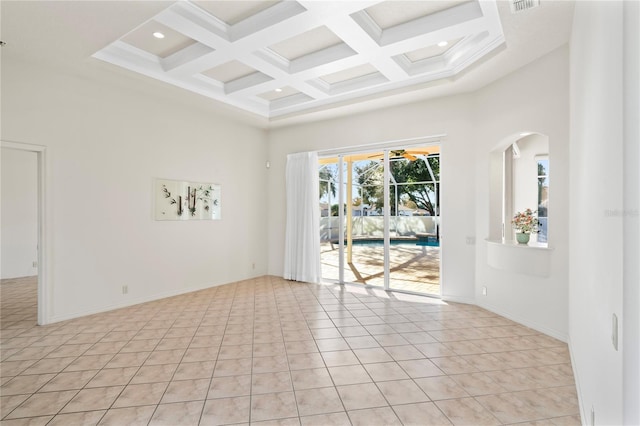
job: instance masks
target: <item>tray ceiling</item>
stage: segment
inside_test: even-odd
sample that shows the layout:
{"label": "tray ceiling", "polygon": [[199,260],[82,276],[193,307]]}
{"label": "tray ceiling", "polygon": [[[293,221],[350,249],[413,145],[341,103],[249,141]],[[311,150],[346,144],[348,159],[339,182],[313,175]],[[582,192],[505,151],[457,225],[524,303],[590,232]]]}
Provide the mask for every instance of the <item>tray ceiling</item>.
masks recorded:
{"label": "tray ceiling", "polygon": [[[181,1],[173,4],[146,22],[94,54],[94,57],[266,117],[273,118],[338,103],[349,102],[409,86],[455,76],[505,42],[495,1],[288,1]],[[165,38],[155,38],[153,33],[161,33]]]}

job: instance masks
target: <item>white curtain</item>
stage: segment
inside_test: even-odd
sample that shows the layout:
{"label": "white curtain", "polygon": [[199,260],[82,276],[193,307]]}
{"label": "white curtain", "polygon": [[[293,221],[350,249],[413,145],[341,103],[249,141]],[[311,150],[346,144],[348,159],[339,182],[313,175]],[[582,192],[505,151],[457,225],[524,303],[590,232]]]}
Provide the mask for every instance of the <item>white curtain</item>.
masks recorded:
{"label": "white curtain", "polygon": [[320,219],[319,204],[319,190],[318,157],[316,152],[307,152],[288,155],[286,169],[286,224],[285,245],[284,278],[291,280],[309,282],[319,282],[321,278],[319,224]]}

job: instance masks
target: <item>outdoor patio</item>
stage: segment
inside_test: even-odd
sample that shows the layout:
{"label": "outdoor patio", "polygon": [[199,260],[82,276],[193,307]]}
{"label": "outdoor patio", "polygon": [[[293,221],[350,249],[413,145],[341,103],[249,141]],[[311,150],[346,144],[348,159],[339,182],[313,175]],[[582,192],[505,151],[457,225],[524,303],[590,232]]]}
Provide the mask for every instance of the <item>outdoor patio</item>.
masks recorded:
{"label": "outdoor patio", "polygon": [[[400,245],[390,245],[390,289],[395,290],[401,290],[419,293],[436,295],[440,294],[440,247],[422,246],[409,243]],[[383,267],[384,263],[383,245],[367,245],[353,244],[352,264],[345,263],[344,282],[359,283],[383,287],[384,283]],[[322,280],[339,280],[339,248],[337,243],[322,242],[321,247]]]}

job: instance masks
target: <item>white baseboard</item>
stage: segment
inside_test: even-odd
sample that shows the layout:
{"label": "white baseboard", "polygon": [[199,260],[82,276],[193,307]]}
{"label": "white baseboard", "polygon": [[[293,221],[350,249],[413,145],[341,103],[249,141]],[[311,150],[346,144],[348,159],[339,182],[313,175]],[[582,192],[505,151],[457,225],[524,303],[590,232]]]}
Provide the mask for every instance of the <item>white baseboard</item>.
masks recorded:
{"label": "white baseboard", "polygon": [[147,296],[124,300],[121,302],[104,306],[89,308],[62,315],[54,315],[48,318],[44,325],[59,322],[110,311],[149,302],[193,292],[228,284],[230,283],[218,283],[216,284],[206,283],[159,293]]}
{"label": "white baseboard", "polygon": [[475,303],[477,306],[509,319],[530,328],[552,337],[566,343],[568,340],[568,334],[555,329],[550,328],[524,318],[522,318],[517,315],[496,308],[488,304]]}
{"label": "white baseboard", "polygon": [[569,349],[571,363],[574,379],[578,401],[579,406],[579,410],[581,417],[581,424],[585,425],[590,424],[586,422],[590,417],[590,413],[588,413],[583,401],[582,396],[580,384],[580,379],[576,367],[577,364],[574,358],[574,352],[572,348],[570,337],[567,342]]}
{"label": "white baseboard", "polygon": [[442,295],[441,298],[443,301],[450,302],[466,304],[476,305],[476,303],[475,299],[471,298],[462,297],[446,295]]}

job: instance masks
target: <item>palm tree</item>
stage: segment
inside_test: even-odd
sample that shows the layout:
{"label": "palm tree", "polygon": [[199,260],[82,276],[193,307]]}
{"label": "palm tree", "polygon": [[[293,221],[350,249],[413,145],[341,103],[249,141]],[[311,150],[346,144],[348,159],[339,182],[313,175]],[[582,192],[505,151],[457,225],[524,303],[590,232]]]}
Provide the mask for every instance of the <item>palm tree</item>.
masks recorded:
{"label": "palm tree", "polygon": [[330,192],[333,197],[337,196],[336,195],[336,187],[333,169],[329,168],[327,164],[319,170],[320,191],[320,197],[321,199]]}

